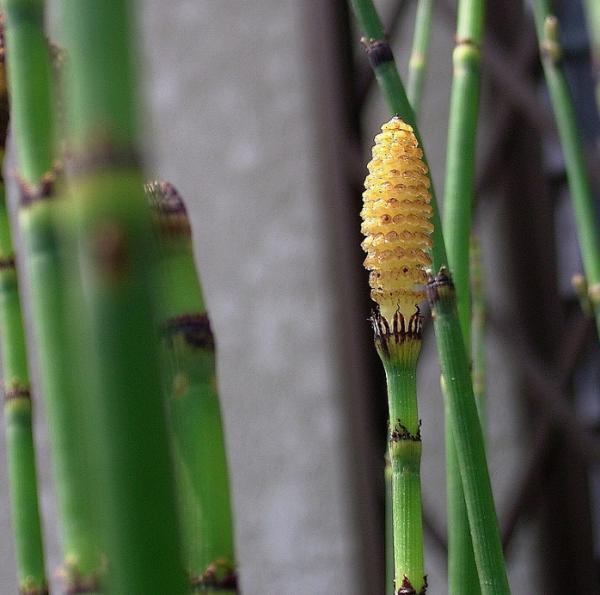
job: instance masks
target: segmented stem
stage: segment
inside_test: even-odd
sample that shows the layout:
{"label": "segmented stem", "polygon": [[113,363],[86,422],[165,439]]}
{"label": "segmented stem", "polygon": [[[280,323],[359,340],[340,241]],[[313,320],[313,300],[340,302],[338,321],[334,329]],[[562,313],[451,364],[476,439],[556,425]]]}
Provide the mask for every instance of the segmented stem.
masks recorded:
{"label": "segmented stem", "polygon": [[152,206],[159,243],[160,284],[162,329],[162,345],[165,362],[165,392],[170,412],[170,423],[178,469],[177,477],[184,529],[187,569],[192,586],[203,593],[232,595],[237,592],[232,515],[225,441],[216,378],[215,343],[205,305],[200,281],[194,261],[191,230],[183,199],[170,183],[156,182],[145,186]]}
{"label": "segmented stem", "polygon": [[[461,0],[458,5],[456,44],[453,54],[454,69],[451,96],[448,134],[443,223],[449,264],[455,284],[460,322],[467,354],[470,353],[471,333],[469,262],[469,242],[471,233],[475,170],[476,136],[479,106],[480,74],[480,48],[483,26],[484,2],[480,0]],[[467,592],[475,594],[479,592],[479,586],[454,441],[451,431],[451,424],[446,423],[446,436],[448,519],[448,562],[449,594],[456,595]]]}

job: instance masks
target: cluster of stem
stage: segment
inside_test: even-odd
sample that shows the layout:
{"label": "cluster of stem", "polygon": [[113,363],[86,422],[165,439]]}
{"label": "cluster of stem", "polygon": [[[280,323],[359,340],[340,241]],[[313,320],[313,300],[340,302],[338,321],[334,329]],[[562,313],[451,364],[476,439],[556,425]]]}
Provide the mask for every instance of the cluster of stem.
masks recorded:
{"label": "cluster of stem", "polygon": [[156,182],[146,186],[155,219],[159,248],[160,281],[159,285],[165,394],[170,412],[170,421],[176,466],[187,570],[191,585],[205,593],[237,594],[232,516],[228,469],[222,420],[216,382],[215,345],[194,260],[191,231],[184,202],[174,187],[170,183]]}

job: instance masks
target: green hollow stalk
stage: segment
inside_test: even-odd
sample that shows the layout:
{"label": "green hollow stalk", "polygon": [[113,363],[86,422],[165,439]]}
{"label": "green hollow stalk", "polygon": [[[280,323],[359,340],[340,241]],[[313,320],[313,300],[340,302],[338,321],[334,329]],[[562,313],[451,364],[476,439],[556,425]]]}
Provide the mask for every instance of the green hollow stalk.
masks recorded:
{"label": "green hollow stalk", "polygon": [[[456,448],[473,542],[473,546],[482,593],[486,595],[510,593],[508,584],[487,465],[481,429],[474,400],[467,353],[455,303],[454,290],[448,298],[453,307],[447,308],[444,314],[444,324],[435,324],[436,338],[444,375],[451,380],[446,383],[447,406],[455,421],[460,418],[459,411],[464,408],[466,417],[469,421],[466,425],[453,422],[452,426],[466,432],[455,439]],[[349,0],[364,35],[363,40],[379,85],[392,113],[397,114],[412,126],[419,141],[422,145],[416,121],[397,70],[378,15],[371,0]],[[446,254],[440,219],[432,183],[433,233],[432,261],[434,270],[443,271],[447,264]]]}
{"label": "green hollow stalk", "polygon": [[56,213],[54,194],[54,139],[50,65],[47,42],[43,32],[44,6],[40,0],[5,0],[6,21],[7,63],[11,101],[11,119],[16,145],[21,195],[18,217],[24,251],[25,268],[28,278],[34,340],[38,354],[42,392],[44,396],[49,429],[53,469],[59,510],[59,524],[63,562],[60,572],[64,579],[66,589],[92,593],[98,586],[102,562],[92,511],[92,495],[82,441],[79,394],[72,377],[73,363],[67,348],[66,291],[54,217]]}
{"label": "green hollow stalk", "polygon": [[596,83],[596,102],[600,111],[600,3],[596,0],[584,0],[584,6],[586,13],[586,19],[591,45],[592,61]]}
{"label": "green hollow stalk", "polygon": [[187,572],[193,589],[202,593],[234,595],[237,591],[232,514],[225,440],[216,380],[215,344],[194,259],[191,230],[183,200],[172,185],[164,182],[154,182],[146,186],[155,221],[159,247],[162,346],[165,363],[165,391],[170,413],[171,429],[178,466],[177,481],[182,513]]}
{"label": "green hollow stalk", "polygon": [[552,14],[550,3],[545,0],[535,0],[533,4],[537,32],[545,77],[552,104],[565,159],[569,187],[573,207],[580,250],[590,298],[596,321],[597,330],[600,336],[600,242],[599,219],[594,204],[594,198],[587,171],[583,148],[569,87],[561,62],[562,50],[559,37],[559,24],[557,18]]}
{"label": "green hollow stalk", "polygon": [[421,108],[427,64],[427,59],[429,48],[431,34],[434,0],[418,0],[412,48],[409,63],[407,86],[407,95],[416,117],[418,118]]}
{"label": "green hollow stalk", "polygon": [[[27,352],[19,292],[14,250],[6,201],[4,180],[0,171],[0,345],[2,369],[2,383],[5,401],[4,406],[6,445],[13,534],[17,567],[17,578],[20,592],[30,595],[40,595],[47,592],[47,585],[38,497],[38,486],[32,424],[32,407],[31,390],[27,366]],[[2,47],[0,74],[0,167],[4,159],[9,107],[4,60],[5,55]]]}
{"label": "green hollow stalk", "polygon": [[416,373],[421,344],[420,331],[409,335],[388,332],[387,323],[376,313],[374,323],[376,348],[384,366],[387,384],[389,415],[390,415],[388,452],[391,475],[393,543],[392,549],[394,558],[394,591],[409,594],[424,594],[428,588],[424,568],[420,469],[421,451],[421,431],[417,403]]}
{"label": "green hollow stalk", "polygon": [[458,316],[455,291],[448,272],[443,268],[428,284],[427,289],[438,344],[444,389],[447,396],[445,400],[446,413],[454,440],[463,487],[481,590],[484,595],[497,595],[510,593],[500,539],[499,531],[491,485],[489,478],[483,437],[472,386],[471,376]]}
{"label": "green hollow stalk", "polygon": [[94,480],[98,492],[97,509],[107,560],[107,591],[121,595],[156,593],[179,595],[186,592],[174,482],[174,472],[161,385],[159,343],[155,327],[158,314],[155,292],[158,262],[139,162],[137,85],[135,76],[133,3],[125,0],[58,1],[68,62],[65,92],[69,169],[69,199],[62,210],[65,244],[77,249],[77,266],[69,270],[72,291],[78,298],[71,315],[88,396],[84,403],[92,441]]}
{"label": "green hollow stalk", "polygon": [[[450,103],[444,201],[443,230],[447,250],[448,262],[456,289],[459,317],[467,354],[471,348],[471,330],[469,254],[475,176],[476,136],[479,108],[481,68],[481,57],[480,46],[483,32],[484,4],[483,0],[460,0],[458,6],[456,44],[453,54],[453,77]],[[478,579],[456,452],[450,422],[446,417],[446,458],[448,514],[448,566],[449,594],[479,593]]]}

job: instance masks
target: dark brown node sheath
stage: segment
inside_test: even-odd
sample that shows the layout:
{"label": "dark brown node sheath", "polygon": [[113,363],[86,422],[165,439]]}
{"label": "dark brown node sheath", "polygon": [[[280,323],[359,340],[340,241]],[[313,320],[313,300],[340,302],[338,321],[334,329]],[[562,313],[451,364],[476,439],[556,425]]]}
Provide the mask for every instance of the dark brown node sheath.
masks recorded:
{"label": "dark brown node sheath", "polygon": [[371,66],[374,70],[376,69],[381,65],[387,62],[394,62],[394,57],[390,45],[387,40],[372,40],[362,37],[361,42],[367,54],[368,59]]}
{"label": "dark brown node sheath", "polygon": [[31,392],[29,387],[19,386],[14,386],[8,389],[5,389],[4,394],[5,401],[9,401],[19,399],[24,399],[31,400]]}
{"label": "dark brown node sheath", "polygon": [[20,193],[20,205],[22,208],[30,206],[38,201],[52,199],[55,195],[55,190],[57,179],[62,170],[61,165],[57,163],[52,169],[44,174],[38,184],[34,185],[28,183],[17,174],[16,177]]}
{"label": "dark brown node sheath", "polygon": [[404,316],[398,309],[394,314],[391,326],[389,322],[385,317],[381,315],[379,308],[373,310],[370,318],[373,328],[376,346],[379,348],[388,356],[390,355],[390,349],[395,345],[400,345],[405,342],[411,340],[420,340],[422,335],[423,318],[420,313],[420,309],[416,305],[416,311],[409,319],[407,324]]}
{"label": "dark brown node sheath", "polygon": [[411,581],[405,575],[400,589],[398,590],[397,595],[426,595],[428,586],[427,579],[427,574],[423,578],[424,586],[418,594],[410,582]]}
{"label": "dark brown node sheath", "polygon": [[217,560],[210,564],[200,577],[194,578],[190,581],[192,586],[195,591],[211,590],[212,591],[231,591],[238,592],[238,586],[237,575],[234,568],[231,567],[231,564],[224,560]]}
{"label": "dark brown node sheath", "polygon": [[429,276],[428,282],[426,286],[426,292],[429,303],[433,310],[433,306],[443,297],[454,291],[454,284],[446,267],[441,267],[438,273],[435,277]]}
{"label": "dark brown node sheath", "polygon": [[194,347],[201,349],[214,350],[215,346],[214,336],[211,329],[210,321],[206,313],[200,313],[198,314],[187,314],[171,318],[167,320],[163,327],[163,332],[166,336],[171,338],[178,334],[183,334],[188,344]]}

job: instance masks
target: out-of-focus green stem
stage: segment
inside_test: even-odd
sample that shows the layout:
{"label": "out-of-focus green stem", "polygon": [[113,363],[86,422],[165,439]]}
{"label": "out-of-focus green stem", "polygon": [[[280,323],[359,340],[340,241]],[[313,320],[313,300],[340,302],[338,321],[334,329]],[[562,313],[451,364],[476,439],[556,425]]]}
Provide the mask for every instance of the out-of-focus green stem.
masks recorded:
{"label": "out-of-focus green stem", "polygon": [[18,217],[23,241],[26,270],[28,275],[34,338],[39,359],[42,391],[45,398],[52,452],[53,469],[58,501],[61,542],[64,560],[62,572],[67,590],[87,589],[90,593],[98,584],[101,560],[92,512],[93,493],[89,482],[78,399],[73,382],[73,363],[68,347],[62,260],[59,251],[54,217],[55,213],[53,158],[54,134],[50,60],[43,28],[44,6],[42,0],[5,0],[6,20],[7,58],[11,100],[11,120],[15,137],[21,189],[21,203]]}
{"label": "out-of-focus green stem", "polygon": [[[9,219],[6,202],[4,180],[0,171],[0,349],[2,356],[2,383],[4,395],[5,432],[13,531],[17,568],[17,577],[20,591],[33,594],[46,593],[46,580],[41,526],[39,510],[37,478],[32,423],[32,404],[28,371],[26,345],[18,286],[18,280]],[[9,116],[8,92],[5,68],[5,47],[0,47],[0,169],[3,165]],[[4,35],[4,16],[0,14],[0,28]]]}
{"label": "out-of-focus green stem", "polygon": [[409,64],[407,88],[407,95],[416,117],[418,118],[421,108],[425,77],[427,67],[428,53],[431,34],[434,0],[418,0],[412,49]]}
{"label": "out-of-focus green stem", "polygon": [[60,0],[59,5],[68,60],[65,97],[70,163],[70,196],[62,211],[65,242],[77,248],[78,265],[70,270],[73,291],[78,299],[71,313],[88,395],[84,402],[88,419],[94,420],[89,434],[93,445],[98,514],[107,558],[107,592],[121,595],[159,593],[179,595],[186,591],[179,532],[173,468],[164,401],[161,388],[159,344],[155,325],[158,313],[155,300],[158,259],[152,237],[150,214],[143,191],[143,175],[139,164],[138,115],[142,110],[137,100],[134,51],[133,3],[122,0]]}
{"label": "out-of-focus green stem", "polygon": [[587,281],[590,300],[593,307],[598,332],[600,335],[600,244],[599,217],[594,205],[593,195],[586,167],[582,143],[575,114],[573,103],[561,62],[562,50],[559,37],[559,21],[552,13],[548,0],[535,0],[533,6],[544,71],[565,158],[567,174],[583,265]]}
{"label": "out-of-focus green stem", "polygon": [[193,256],[191,229],[183,200],[171,184],[155,182],[146,186],[156,222],[159,247],[161,313],[165,367],[165,390],[169,408],[175,455],[178,462],[178,485],[181,504],[188,574],[194,590],[209,594],[234,595],[237,591],[229,478],[222,421],[216,381],[215,345]]}
{"label": "out-of-focus green stem", "polygon": [[[443,228],[447,249],[448,261],[455,283],[461,327],[467,353],[471,353],[470,320],[469,242],[471,233],[476,151],[476,136],[479,106],[480,74],[480,48],[483,26],[484,2],[480,0],[460,0],[458,4],[458,15],[456,45],[453,55],[454,72],[452,85],[449,120],[445,184]],[[447,431],[446,435],[449,559],[448,564],[449,594],[479,593],[479,587],[463,494],[453,436]],[[452,424],[446,424],[448,430]]]}

